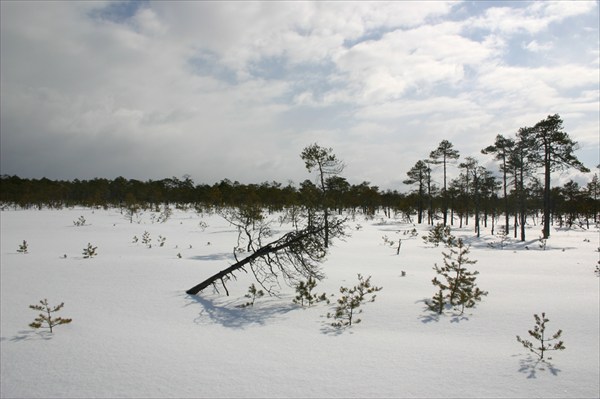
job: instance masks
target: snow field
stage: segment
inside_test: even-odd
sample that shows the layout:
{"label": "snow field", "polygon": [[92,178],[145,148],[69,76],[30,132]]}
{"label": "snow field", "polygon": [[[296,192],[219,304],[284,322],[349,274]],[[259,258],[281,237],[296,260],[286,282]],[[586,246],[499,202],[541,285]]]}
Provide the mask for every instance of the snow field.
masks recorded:
{"label": "snow field", "polygon": [[[491,248],[486,244],[498,240],[486,230],[480,239],[474,238],[470,226],[452,231],[472,244],[469,258],[479,261],[468,268],[478,270],[477,285],[490,293],[474,309],[468,309],[463,316],[436,316],[426,310],[423,300],[433,295],[434,263],[442,264],[442,248],[425,245],[420,237],[427,233],[427,226],[418,226],[418,238],[396,233],[414,227],[393,219],[351,220],[352,237],[336,242],[322,267],[327,278],[317,284],[316,291],[331,294],[332,305],[319,304],[303,309],[292,303],[294,290],[282,284],[281,296],[258,298],[253,308],[237,309],[253,279],[242,272],[228,284],[230,297],[207,290],[196,298],[185,294],[185,290],[231,264],[237,232],[221,217],[178,211],[165,223],[152,223],[149,211],[131,224],[116,210],[63,209],[58,210],[6,210],[1,212],[1,397],[465,397],[598,397],[600,388],[599,325],[599,281],[593,271],[598,258],[599,230],[553,230],[544,252],[537,244],[539,226],[530,227],[525,245],[511,240],[505,249]],[[340,286],[355,286],[357,273],[371,277],[372,284],[383,287],[374,303],[363,305],[362,323],[342,331],[335,330],[324,316],[331,310]],[[529,337],[526,331],[534,326],[533,313],[547,312],[549,333],[562,328],[566,351],[549,352],[550,365],[537,364],[514,336]],[[45,297],[52,306],[64,301],[66,305],[57,315],[74,319],[71,324],[57,326],[53,335],[28,328],[37,313],[27,307]],[[97,247],[98,257],[83,260],[82,251],[88,242]],[[145,230],[151,234],[152,248],[131,241],[135,234],[140,240]],[[393,240],[404,239],[399,256],[394,247],[384,245],[383,234]],[[29,242],[29,254],[15,252],[22,240]],[[72,222],[83,214],[89,225],[77,227]],[[167,237],[164,248],[157,245],[158,234]],[[209,224],[204,232],[198,225],[201,220]]]}

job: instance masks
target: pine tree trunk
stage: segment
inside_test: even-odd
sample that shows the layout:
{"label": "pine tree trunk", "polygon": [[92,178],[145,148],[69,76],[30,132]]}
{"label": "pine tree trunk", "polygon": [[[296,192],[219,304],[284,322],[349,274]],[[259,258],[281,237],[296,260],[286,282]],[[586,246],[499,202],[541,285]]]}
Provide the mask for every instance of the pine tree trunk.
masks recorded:
{"label": "pine tree trunk", "polygon": [[544,222],[543,229],[543,238],[546,239],[550,237],[550,221],[551,223],[550,214],[550,181],[551,175],[550,166],[550,160],[548,155],[546,155],[545,162],[545,184],[544,189],[543,208],[544,206],[543,215]]}

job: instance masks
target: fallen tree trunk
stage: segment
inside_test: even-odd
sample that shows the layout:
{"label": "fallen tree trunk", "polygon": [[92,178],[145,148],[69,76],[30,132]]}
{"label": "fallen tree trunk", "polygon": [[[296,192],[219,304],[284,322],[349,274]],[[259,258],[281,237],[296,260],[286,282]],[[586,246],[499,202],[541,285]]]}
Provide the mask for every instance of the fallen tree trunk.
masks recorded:
{"label": "fallen tree trunk", "polygon": [[269,243],[269,245],[262,247],[255,252],[251,255],[225,269],[210,277],[204,281],[191,288],[185,292],[190,295],[195,295],[204,289],[211,285],[220,280],[224,286],[223,278],[232,273],[240,269],[245,265],[252,262],[258,258],[262,256],[266,256],[268,253],[273,251]]}
{"label": "fallen tree trunk", "polygon": [[[270,292],[270,289],[264,286],[264,282],[270,279],[276,279],[279,271],[286,279],[291,280],[301,277],[323,278],[318,271],[318,264],[324,257],[326,253],[322,235],[326,229],[325,225],[309,227],[288,233],[277,240],[261,247],[252,254],[210,277],[185,292],[190,295],[195,295],[206,288],[220,283],[226,291],[225,280],[241,269],[245,271],[244,266],[249,264],[258,282]],[[327,226],[330,237],[343,235],[343,224],[346,220],[341,220]],[[254,269],[256,262],[260,262],[267,267]]]}

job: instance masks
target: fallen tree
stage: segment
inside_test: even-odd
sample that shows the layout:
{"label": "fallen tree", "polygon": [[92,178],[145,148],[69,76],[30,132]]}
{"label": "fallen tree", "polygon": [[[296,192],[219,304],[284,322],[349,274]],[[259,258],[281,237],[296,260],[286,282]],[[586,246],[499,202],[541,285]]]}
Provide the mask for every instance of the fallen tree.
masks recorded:
{"label": "fallen tree", "polygon": [[296,283],[303,279],[314,278],[319,280],[324,277],[320,270],[320,264],[324,259],[327,253],[327,245],[333,238],[346,236],[344,226],[345,218],[324,223],[313,223],[304,228],[289,232],[278,239],[260,247],[248,256],[240,260],[229,267],[215,274],[185,292],[190,295],[195,295],[212,285],[217,291],[220,285],[229,296],[226,284],[231,278],[235,278],[235,273],[241,270],[247,273],[246,266],[250,269],[259,284],[270,294],[274,293],[274,289],[279,286],[279,276],[289,285]]}

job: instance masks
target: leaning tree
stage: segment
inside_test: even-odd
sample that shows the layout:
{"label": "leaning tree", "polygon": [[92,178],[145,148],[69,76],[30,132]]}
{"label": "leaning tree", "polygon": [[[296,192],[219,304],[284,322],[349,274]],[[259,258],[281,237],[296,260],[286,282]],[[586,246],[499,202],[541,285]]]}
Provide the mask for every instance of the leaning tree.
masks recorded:
{"label": "leaning tree", "polygon": [[329,238],[344,236],[344,220],[331,221],[325,228],[325,224],[322,220],[316,223],[312,223],[301,229],[296,229],[272,241],[257,248],[254,252],[225,269],[220,271],[185,292],[190,295],[195,295],[212,285],[217,291],[220,286],[228,293],[226,283],[235,277],[236,273],[242,271],[248,273],[248,268],[259,284],[269,293],[273,293],[278,284],[280,276],[289,285],[294,285],[300,281],[312,278],[321,280],[324,276],[319,268],[327,253],[324,243],[325,233],[327,228]]}
{"label": "leaning tree", "polygon": [[[236,277],[236,273],[241,271],[252,273],[258,283],[270,294],[275,292],[281,279],[290,286],[310,278],[319,280],[323,278],[320,266],[326,255],[329,243],[334,238],[345,237],[345,219],[337,219],[328,215],[327,204],[323,203],[323,214],[316,215],[309,211],[307,215],[297,217],[293,224],[293,230],[275,239],[272,238],[273,232],[267,225],[261,211],[251,207],[222,213],[223,217],[238,228],[238,243],[234,249],[235,263],[213,275],[186,291],[190,295],[194,295],[211,286],[218,290],[222,287],[228,296],[227,282]],[[305,149],[302,154],[308,169],[317,168],[319,173],[322,195],[321,200],[325,199],[326,177],[338,174],[343,166],[330,149],[323,149],[315,144]],[[237,257],[239,250],[243,246],[249,255],[241,259]]]}

